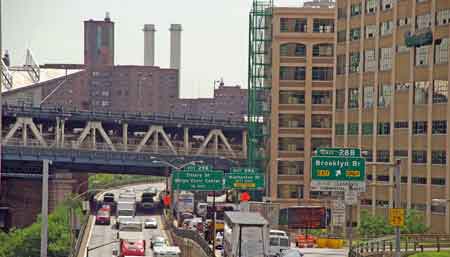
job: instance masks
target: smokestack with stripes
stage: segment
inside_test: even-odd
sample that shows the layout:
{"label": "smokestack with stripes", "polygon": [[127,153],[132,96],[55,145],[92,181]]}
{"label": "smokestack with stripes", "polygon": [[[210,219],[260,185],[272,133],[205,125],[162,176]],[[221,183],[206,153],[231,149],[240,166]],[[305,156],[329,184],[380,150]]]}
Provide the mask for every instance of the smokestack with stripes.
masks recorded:
{"label": "smokestack with stripes", "polygon": [[154,66],[155,60],[155,25],[153,24],[145,24],[143,29],[144,33],[144,65],[147,66]]}

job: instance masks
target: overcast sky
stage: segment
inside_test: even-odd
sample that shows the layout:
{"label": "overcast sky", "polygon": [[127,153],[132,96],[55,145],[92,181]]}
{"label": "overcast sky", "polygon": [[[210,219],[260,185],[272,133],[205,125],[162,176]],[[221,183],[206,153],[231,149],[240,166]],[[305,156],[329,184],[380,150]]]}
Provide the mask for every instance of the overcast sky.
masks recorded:
{"label": "overcast sky", "polygon": [[111,19],[115,22],[115,64],[125,64],[143,65],[143,24],[147,23],[156,25],[156,57],[155,64],[161,67],[169,67],[169,28],[171,23],[179,23],[183,25],[182,45],[181,97],[202,97],[213,96],[213,81],[223,77],[227,85],[238,84],[247,88],[248,16],[252,0],[91,0],[3,0],[3,48],[9,50],[13,65],[22,65],[25,61],[25,49],[31,48],[39,64],[52,63],[83,63],[83,21],[89,19],[103,19],[106,11],[110,12]]}

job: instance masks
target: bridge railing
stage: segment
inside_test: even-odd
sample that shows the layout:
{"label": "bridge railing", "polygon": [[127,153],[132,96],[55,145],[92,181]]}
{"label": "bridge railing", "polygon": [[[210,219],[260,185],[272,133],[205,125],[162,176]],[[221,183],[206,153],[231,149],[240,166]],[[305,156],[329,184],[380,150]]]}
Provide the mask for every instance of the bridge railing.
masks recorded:
{"label": "bridge railing", "polygon": [[[401,251],[405,253],[423,252],[427,250],[441,251],[443,249],[450,249],[450,235],[444,234],[402,234],[401,237]],[[378,255],[384,253],[393,253],[395,250],[395,236],[388,236],[380,238],[360,242],[350,248],[349,255],[351,257],[367,256]]]}
{"label": "bridge railing", "polygon": [[[213,148],[206,148],[199,154],[197,154],[201,147],[189,147],[187,155],[210,156],[219,156],[227,158],[244,159],[246,154],[243,150],[241,145],[231,145],[234,152],[234,156],[226,149],[218,148],[217,155]],[[157,154],[162,155],[179,155],[181,156],[186,155],[184,145],[183,147],[180,141],[180,144],[174,144],[174,149],[176,153],[173,152],[171,148],[165,145],[159,145],[157,150],[153,145],[146,145],[141,149],[141,153]],[[78,147],[75,140],[66,140],[63,145],[61,145],[57,148],[64,149],[87,150],[105,151],[109,152],[112,151],[111,146],[106,143],[96,143],[94,148],[91,143],[83,143]],[[2,145],[15,146],[23,146],[37,148],[51,148],[56,147],[56,140],[46,140],[47,147],[43,146],[37,139],[27,139],[26,145],[24,145],[23,140],[18,138],[12,138]],[[113,144],[116,152],[135,152],[138,146],[136,145],[127,145],[126,150],[123,144]]]}

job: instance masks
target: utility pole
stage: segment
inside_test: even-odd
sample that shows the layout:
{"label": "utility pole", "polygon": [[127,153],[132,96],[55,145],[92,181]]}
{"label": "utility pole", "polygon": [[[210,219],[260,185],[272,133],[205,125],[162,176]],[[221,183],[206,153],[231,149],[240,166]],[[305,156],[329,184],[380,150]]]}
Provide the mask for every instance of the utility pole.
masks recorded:
{"label": "utility pole", "polygon": [[[0,0],[0,57],[1,59],[3,54],[2,43],[2,21],[1,23],[2,17],[2,0]],[[3,65],[0,65],[0,114],[2,114],[2,95],[1,90],[2,92],[3,69]],[[0,193],[1,191],[1,183],[2,167],[1,163],[2,157],[1,159],[2,153],[2,133],[0,133]],[[0,118],[0,131],[2,131],[2,118]]]}
{"label": "utility pole", "polygon": [[213,250],[213,256],[217,256],[215,255],[215,251],[216,241],[215,243],[216,237],[216,202],[215,204],[216,193],[217,192],[213,191],[213,220],[212,224],[213,224],[212,234],[213,244],[212,242]]}
{"label": "utility pole", "polygon": [[40,257],[47,257],[48,237],[48,185],[49,169],[49,165],[50,161],[48,160],[43,160],[43,167],[42,188],[42,210],[41,217],[42,215],[41,230],[41,246]]}
{"label": "utility pole", "polygon": [[[395,162],[395,170],[394,174],[395,178],[395,199],[394,204],[395,202],[395,208],[402,208],[400,201],[401,197],[401,192],[400,188],[401,184],[400,182],[401,178],[400,169],[401,161],[402,160],[398,159]],[[401,257],[400,248],[400,228],[398,225],[395,229],[396,234],[395,247],[396,245],[395,257]]]}

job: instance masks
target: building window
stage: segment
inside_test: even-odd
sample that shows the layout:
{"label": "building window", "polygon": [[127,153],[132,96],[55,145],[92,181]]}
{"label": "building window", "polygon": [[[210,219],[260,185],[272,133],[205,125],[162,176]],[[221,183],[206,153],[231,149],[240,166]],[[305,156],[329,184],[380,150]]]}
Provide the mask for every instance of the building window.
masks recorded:
{"label": "building window", "polygon": [[303,175],[304,173],[304,162],[302,161],[279,161],[278,164],[278,175]]}
{"label": "building window", "polygon": [[414,150],[416,151],[412,151],[412,162],[415,163],[425,163],[427,162],[427,158],[426,151]]}
{"label": "building window", "polygon": [[433,185],[444,186],[446,185],[446,181],[445,178],[441,178],[433,177],[431,180],[431,184]]}
{"label": "building window", "polygon": [[305,67],[297,67],[281,66],[280,69],[280,80],[305,80]]}
{"label": "building window", "polygon": [[406,150],[395,150],[394,152],[394,156],[397,157],[407,157],[408,155],[408,151]]}
{"label": "building window", "polygon": [[394,124],[394,128],[399,129],[406,129],[410,126],[409,125],[408,121],[396,121]]}
{"label": "building window", "polygon": [[337,8],[338,10],[338,19],[346,19],[347,17],[347,7],[343,7],[341,8]]}
{"label": "building window", "polygon": [[332,116],[330,115],[317,115],[313,114],[311,117],[311,127],[314,128],[331,128]]}
{"label": "building window", "polygon": [[383,11],[391,9],[393,4],[393,2],[392,4],[393,0],[382,0],[382,10],[385,10]]}
{"label": "building window", "polygon": [[312,91],[312,104],[331,104],[332,100],[331,92],[329,91]]}
{"label": "building window", "polygon": [[335,134],[338,135],[344,135],[344,132],[345,128],[344,124],[336,124],[335,127]]}
{"label": "building window", "polygon": [[373,14],[375,13],[379,2],[377,1],[379,0],[367,0],[366,5],[366,12],[369,14]]}
{"label": "building window", "polygon": [[413,124],[413,134],[426,134],[427,132],[427,122],[425,121],[414,121]]}
{"label": "building window", "polygon": [[354,108],[358,108],[359,104],[358,105],[359,99],[359,89],[357,88],[349,88],[348,91],[348,95],[349,99],[348,102],[348,106],[350,109]]}
{"label": "building window", "polygon": [[283,32],[289,32],[289,19],[287,18],[281,18],[280,21],[280,31]]}
{"label": "building window", "polygon": [[381,107],[385,107],[389,106],[391,102],[392,92],[392,86],[390,85],[381,85],[380,90],[379,88],[378,106]]}
{"label": "building window", "polygon": [[446,164],[446,151],[432,151],[431,155],[432,157],[432,164]]}
{"label": "building window", "polygon": [[410,87],[412,86],[412,83],[408,83],[410,82],[406,83],[397,83],[395,86],[395,91],[399,93],[404,92],[408,92]]}
{"label": "building window", "polygon": [[304,92],[300,91],[284,91],[280,92],[280,104],[304,104],[305,102],[305,96]]}
{"label": "building window", "polygon": [[427,104],[428,96],[428,88],[430,83],[427,81],[417,81],[415,82],[414,91],[414,104]]}
{"label": "building window", "polygon": [[446,103],[448,100],[448,80],[434,80],[433,87],[433,103]]}
{"label": "building window", "polygon": [[279,184],[278,187],[277,197],[281,199],[303,199],[304,195],[304,186],[302,185],[282,184]]}
{"label": "building window", "polygon": [[341,30],[343,31],[338,31],[337,34],[337,42],[345,42],[346,40],[346,34],[347,36],[346,30]]}
{"label": "building window", "polygon": [[[368,154],[364,157],[362,158],[365,158],[367,162],[372,162],[373,160],[373,154],[372,150],[365,150],[367,153]],[[370,176],[372,175],[367,175]]]}
{"label": "building window", "polygon": [[376,180],[382,182],[389,182],[389,175],[378,175],[377,177],[376,175]]}
{"label": "building window", "polygon": [[390,20],[382,22],[380,26],[381,26],[381,36],[386,36],[392,34],[393,30],[394,24],[392,20]]}
{"label": "building window", "polygon": [[356,16],[361,14],[361,4],[359,3],[357,4],[352,4],[351,7],[351,16]]}
{"label": "building window", "polygon": [[378,135],[389,135],[390,133],[390,126],[389,122],[380,122],[382,123],[378,123]]}
{"label": "building window", "polygon": [[303,115],[289,114],[280,114],[279,119],[279,127],[284,128],[304,128],[305,126],[304,116]]}
{"label": "building window", "polygon": [[333,57],[334,48],[333,44],[329,44],[325,43],[326,44],[317,44],[313,46],[313,57]]}
{"label": "building window", "polygon": [[343,109],[345,104],[345,89],[337,89],[336,92],[336,109]]}
{"label": "building window", "polygon": [[358,135],[359,125],[358,123],[349,123],[348,125],[348,129],[347,134],[350,135]]}
{"label": "building window", "polygon": [[374,87],[372,86],[367,86],[363,88],[363,107],[366,108],[372,108],[374,104]]}
{"label": "building window", "polygon": [[362,123],[362,134],[365,135],[372,135],[373,133],[373,124],[371,123]]}
{"label": "building window", "polygon": [[370,49],[365,51],[365,71],[368,72],[372,72],[376,71],[377,67],[377,60],[375,52],[375,49]]}
{"label": "building window", "polygon": [[281,151],[286,151],[293,152],[300,151],[304,151],[304,143],[303,139],[299,138],[280,138],[279,141],[278,150]]}
{"label": "building window", "polygon": [[411,22],[411,18],[409,17],[399,17],[397,23],[399,27],[401,27],[407,25],[409,25]]}
{"label": "building window", "polygon": [[328,81],[333,80],[333,68],[331,67],[313,67],[312,70],[312,79],[315,80],[324,81]]}
{"label": "building window", "polygon": [[447,134],[447,121],[445,120],[436,120],[432,121],[432,134]]}
{"label": "building window", "polygon": [[450,9],[445,9],[437,12],[437,25],[446,25],[450,23]]}
{"label": "building window", "polygon": [[331,138],[312,138],[311,140],[311,144],[312,150],[316,150],[318,148],[323,148],[330,147],[331,145]]}
{"label": "building window", "polygon": [[353,52],[351,53],[350,54],[350,62],[349,71],[350,73],[359,72],[360,70],[360,53],[358,52]]}
{"label": "building window", "polygon": [[389,162],[389,151],[385,150],[378,150],[376,153],[377,156],[376,157],[377,162]]}
{"label": "building window", "polygon": [[338,55],[337,58],[337,71],[336,69],[337,74],[342,75],[340,74],[345,74],[346,64],[346,56],[344,55]]}
{"label": "building window", "polygon": [[443,64],[448,63],[448,52],[449,42],[448,44],[449,39],[447,38],[442,38],[444,39],[439,39],[435,40],[435,63],[438,64]]}
{"label": "building window", "polygon": [[350,39],[351,41],[358,40],[359,40],[361,36],[361,32],[360,28],[353,28],[351,29],[350,30]]}
{"label": "building window", "polygon": [[416,46],[415,58],[416,66],[428,65],[429,63],[429,52],[430,46],[426,45],[425,46],[417,47]]}
{"label": "building window", "polygon": [[377,25],[367,25],[366,28],[366,37],[367,39],[374,38],[376,36],[377,32]]}
{"label": "building window", "polygon": [[430,13],[422,15],[420,15],[416,16],[416,28],[419,30],[431,27],[432,23],[432,17]]}
{"label": "building window", "polygon": [[412,182],[413,184],[417,184],[421,185],[420,184],[424,185],[427,184],[427,179],[424,177],[412,177]]}
{"label": "building window", "polygon": [[294,32],[307,32],[307,20],[305,19],[295,19],[295,23]]}
{"label": "building window", "polygon": [[380,70],[382,71],[389,70],[392,68],[392,64],[393,54],[392,48],[381,48],[380,55]]}
{"label": "building window", "polygon": [[281,44],[280,47],[280,56],[293,57],[305,57],[306,55],[306,46],[303,44],[291,43],[287,43],[285,44]]}
{"label": "building window", "polygon": [[334,20],[332,19],[314,19],[313,24],[313,32],[324,33],[333,33],[334,31]]}

